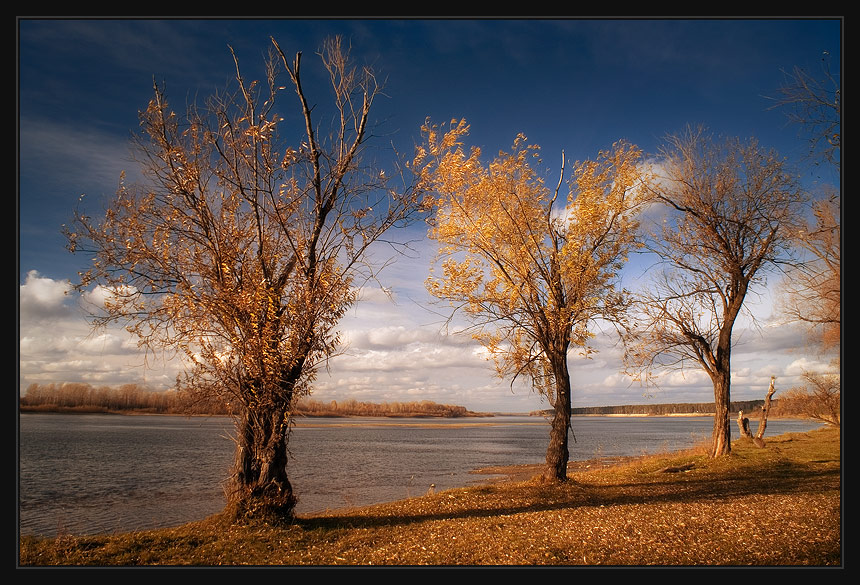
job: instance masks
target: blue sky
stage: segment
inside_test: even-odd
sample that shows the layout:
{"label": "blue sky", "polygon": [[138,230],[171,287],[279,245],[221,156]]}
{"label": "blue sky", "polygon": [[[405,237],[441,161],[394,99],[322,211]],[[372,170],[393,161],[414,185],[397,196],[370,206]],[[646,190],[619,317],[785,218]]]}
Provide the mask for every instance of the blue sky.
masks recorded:
{"label": "blue sky", "polygon": [[[830,52],[833,70],[839,71],[842,21],[821,19],[743,20],[449,20],[19,20],[19,189],[20,387],[36,382],[86,381],[98,385],[142,380],[157,388],[171,385],[175,364],[158,362],[143,369],[135,346],[118,329],[90,335],[73,296],[62,294],[86,260],[66,252],[60,231],[83,193],[86,209],[95,213],[116,188],[121,170],[136,176],[128,154],[128,137],[137,127],[137,113],[150,99],[153,79],[164,83],[175,106],[224,86],[233,70],[228,44],[235,49],[247,78],[257,77],[272,35],[287,54],[303,51],[303,75],[314,100],[324,102],[328,96],[318,88],[316,51],[325,37],[339,33],[351,42],[356,62],[372,64],[386,81],[386,98],[376,102],[376,132],[381,150],[391,145],[409,155],[427,116],[440,123],[464,116],[472,126],[471,141],[489,154],[508,148],[519,131],[541,147],[552,185],[563,149],[569,161],[589,158],[623,138],[653,153],[665,134],[682,130],[686,124],[704,124],[717,134],[754,138],[793,161],[799,161],[807,146],[781,111],[768,109],[786,71],[798,66],[817,72],[823,52]],[[521,411],[546,406],[529,391],[496,379],[478,349],[467,339],[446,337],[439,331],[438,318],[425,308],[424,280],[431,248],[421,241],[412,259],[402,259],[383,274],[383,283],[394,291],[394,302],[370,291],[342,324],[351,349],[319,377],[317,399],[432,400],[483,410]],[[773,371],[787,390],[801,367],[814,367],[821,359],[807,349],[795,331],[769,323],[769,332],[739,332],[733,399],[760,398]],[[595,360],[572,362],[575,405],[712,400],[709,384],[694,372],[650,397],[618,376],[617,351],[607,344]],[[809,185],[838,178],[804,173]],[[767,290],[758,309],[765,320],[770,316]]]}

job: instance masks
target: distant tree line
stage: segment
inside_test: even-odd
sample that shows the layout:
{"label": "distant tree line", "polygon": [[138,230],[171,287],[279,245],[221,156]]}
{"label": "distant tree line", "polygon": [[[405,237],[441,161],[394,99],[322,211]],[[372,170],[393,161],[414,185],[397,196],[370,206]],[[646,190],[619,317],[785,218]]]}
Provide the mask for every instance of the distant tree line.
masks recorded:
{"label": "distant tree line", "polygon": [[[691,413],[695,414],[714,413],[714,402],[707,403],[678,403],[606,406],[573,408],[573,415],[607,415],[611,414],[638,415],[670,415]],[[749,401],[733,401],[730,408],[734,413],[741,409],[745,412],[752,412],[760,410],[764,400],[751,400]]]}
{"label": "distant tree line", "polygon": [[[85,383],[32,383],[20,399],[21,410],[30,411],[123,412],[158,414],[209,415],[230,415],[229,404],[219,401],[200,401],[199,394],[173,390],[156,391],[144,385],[130,383],[117,386],[95,386]],[[436,403],[429,400],[373,403],[351,399],[325,402],[304,398],[296,406],[294,414],[307,416],[430,417],[445,417],[449,418],[483,416],[488,414],[470,411],[462,406]],[[707,414],[713,412],[713,403],[667,403],[653,404],[601,406],[573,408],[573,415],[648,415],[661,416],[685,414]],[[783,398],[772,401],[771,412],[772,416],[794,416],[807,417],[838,425],[838,397],[835,409],[825,400],[814,400],[798,389],[791,389]],[[753,419],[761,410],[764,399],[731,402],[731,410],[736,413],[740,410]],[[529,413],[534,415],[547,414],[543,411]]]}
{"label": "distant tree line", "polygon": [[91,412],[132,412],[156,414],[229,414],[229,405],[217,402],[203,403],[196,396],[192,397],[189,393],[174,390],[156,391],[144,385],[132,383],[115,386],[95,386],[85,383],[54,383],[42,384],[34,383],[29,385],[25,393],[20,399],[20,406],[25,410],[67,410]]}
{"label": "distant tree line", "polygon": [[376,403],[362,402],[352,399],[337,401],[323,402],[305,399],[299,402],[295,412],[309,416],[384,416],[419,417],[460,417],[477,416],[479,413],[472,412],[461,406],[435,403],[427,400],[407,402],[390,402]]}
{"label": "distant tree line", "polygon": [[[689,414],[711,414],[714,410],[714,405],[711,401],[707,403],[674,403],[581,407],[572,409],[573,415],[644,415],[663,416]],[[774,416],[794,416],[811,417],[808,404],[801,404],[799,400],[785,398],[772,401],[770,413]],[[740,411],[753,418],[758,415],[764,404],[764,399],[742,401],[732,401],[730,405],[731,412],[736,413]],[[543,415],[544,411],[530,413]]]}
{"label": "distant tree line", "polygon": [[[200,401],[200,394],[173,390],[155,391],[143,385],[133,384],[95,387],[86,383],[39,384],[34,382],[20,399],[21,410],[93,412],[128,412],[158,414],[185,414],[230,415],[229,404],[219,401]],[[298,402],[294,413],[307,416],[386,416],[409,417],[465,417],[478,415],[462,406],[441,404],[426,400],[421,401],[372,403],[351,400],[323,402],[313,400],[302,400]]]}

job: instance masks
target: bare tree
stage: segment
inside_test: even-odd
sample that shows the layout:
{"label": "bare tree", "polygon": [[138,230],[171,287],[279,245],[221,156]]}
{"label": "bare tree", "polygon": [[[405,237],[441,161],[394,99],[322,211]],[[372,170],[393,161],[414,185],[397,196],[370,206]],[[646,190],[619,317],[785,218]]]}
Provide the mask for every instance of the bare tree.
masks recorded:
{"label": "bare tree", "polygon": [[[780,300],[784,314],[791,320],[805,325],[811,341],[824,353],[839,346],[841,340],[841,195],[837,189],[833,190],[812,202],[812,219],[799,229],[796,238],[799,247],[805,255],[804,262],[790,268],[782,281]],[[821,60],[821,72],[816,75],[796,66],[788,75],[774,106],[784,109],[790,121],[799,126],[810,143],[809,159],[815,164],[830,164],[838,173],[841,168],[841,113],[842,107],[840,77],[830,69],[831,55],[825,51]],[[816,417],[823,411],[825,420],[839,424],[839,377],[833,375],[805,372],[804,376],[807,382],[806,397],[802,399],[803,389],[792,389],[792,403],[805,405],[804,409]],[[840,362],[837,354],[834,363]]]}
{"label": "bare tree", "polygon": [[[799,229],[796,238],[799,247],[805,255],[804,262],[791,267],[787,272],[780,286],[781,308],[789,320],[806,325],[810,340],[824,352],[839,346],[841,339],[841,196],[837,188],[812,202],[812,219]],[[825,50],[821,59],[821,70],[817,75],[799,67],[785,73],[785,81],[772,107],[782,109],[790,121],[797,125],[810,146],[808,158],[814,165],[829,164],[839,173],[841,166],[841,121],[842,105],[840,75],[831,71],[831,54]],[[839,376],[805,371],[806,390],[795,388],[782,400],[785,405],[791,404],[810,416],[839,424]],[[839,356],[833,360],[838,364]]]}
{"label": "bare tree", "polygon": [[784,72],[785,80],[771,108],[780,108],[784,110],[791,123],[798,125],[810,144],[809,158],[817,163],[821,159],[839,169],[841,165],[841,87],[839,75],[832,72],[830,66],[830,55],[826,50],[821,57],[821,74],[815,74],[797,66],[790,72]]}
{"label": "bare tree", "polygon": [[[380,170],[362,167],[362,152],[369,135],[369,113],[380,88],[371,69],[353,67],[339,38],[327,40],[320,54],[333,93],[332,130],[328,138],[319,134],[314,115],[322,115],[308,101],[301,79],[301,52],[290,60],[273,39],[263,83],[246,81],[234,53],[235,84],[179,116],[168,104],[163,87],[155,86],[153,99],[140,115],[142,130],[138,146],[148,183],[140,188],[122,184],[100,221],[79,213],[67,233],[70,249],[93,254],[93,268],[81,277],[80,290],[97,284],[108,293],[104,311],[95,325],[122,320],[148,350],[178,349],[190,366],[178,386],[229,406],[237,421],[237,450],[228,508],[236,517],[254,516],[291,517],[296,499],[287,475],[288,439],[295,400],[310,393],[317,369],[340,348],[335,325],[356,297],[356,290],[376,269],[368,261],[368,249],[390,227],[407,219],[417,207],[418,192],[407,185],[395,191]],[[299,135],[283,136],[282,91],[294,89]]]}
{"label": "bare tree", "polygon": [[804,255],[803,262],[788,267],[780,287],[780,306],[788,319],[806,325],[811,338],[825,351],[839,346],[841,338],[841,236],[840,197],[834,194],[830,197],[812,202],[813,220],[797,230],[796,241]]}
{"label": "bare tree", "polygon": [[805,388],[797,387],[790,390],[784,394],[780,401],[779,411],[794,414],[800,414],[833,426],[841,426],[841,400],[840,377],[836,374],[805,372],[803,377],[807,383]]}
{"label": "bare tree", "polygon": [[754,140],[743,142],[735,138],[717,142],[700,128],[669,137],[661,153],[660,170],[649,184],[651,195],[666,211],[662,224],[647,245],[661,260],[654,287],[641,293],[638,336],[626,358],[636,374],[649,376],[659,367],[700,368],[708,374],[713,385],[715,410],[711,456],[730,453],[730,402],[732,331],[749,292],[761,282],[766,270],[790,258],[792,230],[804,198],[793,177],[775,153],[761,149]]}

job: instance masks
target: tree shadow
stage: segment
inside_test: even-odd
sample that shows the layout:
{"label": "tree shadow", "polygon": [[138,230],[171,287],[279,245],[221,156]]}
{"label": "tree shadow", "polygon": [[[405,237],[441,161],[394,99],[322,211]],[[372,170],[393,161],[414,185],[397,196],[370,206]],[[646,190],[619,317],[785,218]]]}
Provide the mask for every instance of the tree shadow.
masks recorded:
{"label": "tree shadow", "polygon": [[[654,504],[693,503],[756,495],[788,495],[840,488],[841,469],[779,464],[761,476],[741,475],[715,478],[709,475],[661,480],[604,485],[576,480],[552,486],[525,483],[517,487],[486,486],[472,490],[460,497],[454,490],[422,498],[426,505],[420,509],[407,507],[399,515],[385,514],[383,506],[378,513],[363,514],[354,512],[320,517],[299,517],[295,523],[307,529],[368,528],[387,526],[403,526],[430,521],[450,519],[473,519],[523,513],[562,510],[580,507],[606,507],[635,504]],[[500,495],[516,501],[501,506],[495,497]],[[439,512],[423,510],[438,504]]]}

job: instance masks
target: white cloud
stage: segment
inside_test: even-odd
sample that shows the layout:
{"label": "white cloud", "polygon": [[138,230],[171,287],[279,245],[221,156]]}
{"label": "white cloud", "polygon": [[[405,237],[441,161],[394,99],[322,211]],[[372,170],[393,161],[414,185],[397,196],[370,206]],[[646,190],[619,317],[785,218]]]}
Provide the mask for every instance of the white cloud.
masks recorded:
{"label": "white cloud", "polygon": [[80,340],[76,344],[75,349],[83,353],[91,355],[120,354],[124,354],[137,353],[137,345],[126,335],[122,335],[118,333],[106,332],[90,336]]}
{"label": "white cloud", "polygon": [[119,327],[110,327],[93,330],[82,307],[93,302],[100,303],[108,296],[107,291],[98,290],[82,295],[73,292],[69,282],[42,276],[35,270],[29,272],[19,290],[19,378],[21,391],[32,383],[83,382],[112,385],[130,382],[149,384],[158,388],[168,388],[174,383],[177,364],[152,360],[145,366],[145,358],[137,346],[136,339]]}
{"label": "white cloud", "polygon": [[[390,295],[379,289],[365,289],[360,300],[341,323],[342,338],[348,343],[343,354],[332,359],[327,370],[320,371],[312,398],[323,401],[349,399],[379,402],[426,400],[461,405],[476,411],[526,412],[549,407],[523,380],[511,387],[510,380],[498,379],[484,349],[467,334],[446,335],[444,317],[428,309],[415,282],[424,273],[420,261],[412,265],[398,266]],[[94,384],[117,384],[142,381],[154,387],[170,388],[181,365],[170,361],[150,362],[148,369],[133,337],[119,328],[92,331],[79,304],[82,299],[71,293],[68,281],[50,279],[32,270],[21,287],[20,376],[22,389],[33,382],[86,382]],[[591,340],[598,351],[587,360],[572,350],[569,361],[575,406],[672,402],[708,402],[714,399],[710,380],[701,369],[663,373],[660,389],[643,388],[622,373],[621,350],[610,331]],[[770,323],[763,329],[743,331],[733,353],[733,400],[763,398],[773,374],[781,391],[800,383],[800,375],[807,370],[819,371],[831,369],[826,359],[804,354],[795,329]],[[102,303],[108,291],[98,289],[87,294],[87,302]],[[416,297],[401,303],[404,289]]]}
{"label": "white cloud", "polygon": [[112,302],[115,304],[127,297],[136,293],[137,289],[131,286],[127,286],[115,288],[105,287],[101,285],[97,285],[92,289],[81,294],[81,303],[90,310],[98,311],[104,309],[107,303]]}
{"label": "white cloud", "polygon": [[391,289],[387,289],[380,287],[362,287],[355,292],[359,303],[383,303],[392,302],[394,293]]}
{"label": "white cloud", "polygon": [[837,371],[833,365],[827,362],[807,357],[802,357],[791,362],[786,368],[785,373],[792,376],[802,376],[805,372],[820,373],[834,373]]}
{"label": "white cloud", "polygon": [[43,321],[70,316],[71,310],[67,302],[68,298],[67,294],[71,289],[70,283],[65,280],[55,280],[40,276],[36,270],[30,270],[27,275],[25,283],[19,287],[19,305],[22,320]]}

